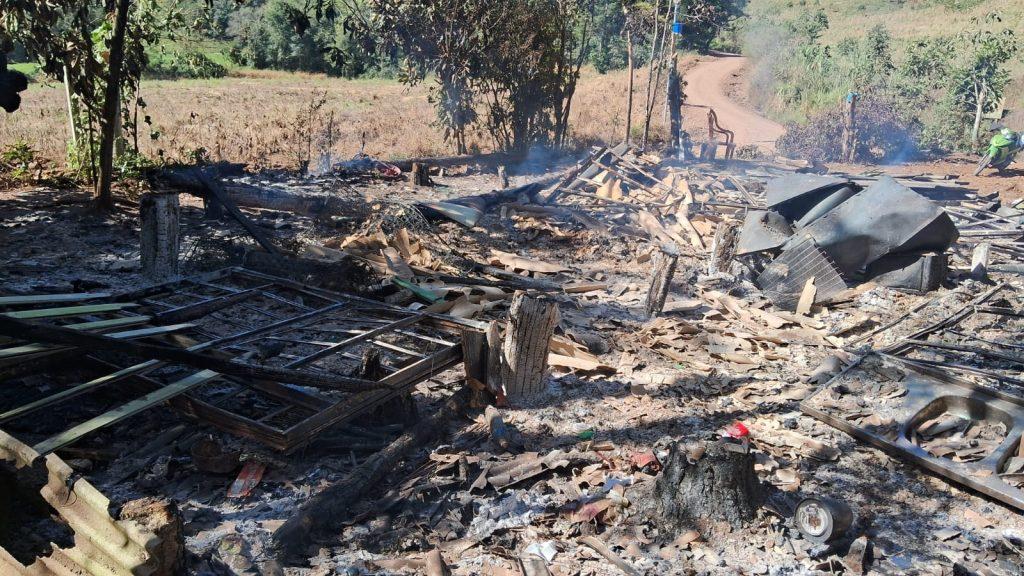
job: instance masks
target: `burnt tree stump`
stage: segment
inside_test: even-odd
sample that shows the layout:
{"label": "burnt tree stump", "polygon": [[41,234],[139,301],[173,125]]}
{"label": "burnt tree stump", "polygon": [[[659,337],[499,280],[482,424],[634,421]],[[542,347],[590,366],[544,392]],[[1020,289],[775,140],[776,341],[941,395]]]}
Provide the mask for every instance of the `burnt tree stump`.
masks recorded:
{"label": "burnt tree stump", "polygon": [[648,318],[652,318],[660,314],[663,310],[676,268],[679,256],[678,248],[674,245],[663,245],[655,253],[653,257],[653,270],[650,284],[645,303],[645,311]]}
{"label": "burnt tree stump", "polygon": [[142,272],[147,278],[157,281],[167,280],[178,275],[179,267],[178,261],[180,244],[179,231],[179,222],[180,212],[178,194],[167,194],[147,193],[142,196],[140,202],[140,218],[141,224],[140,247]]}
{"label": "burnt tree stump", "polygon": [[411,167],[410,179],[413,184],[417,186],[428,186],[432,185],[432,181],[429,175],[429,166],[425,164],[417,162],[414,162]]}
{"label": "burnt tree stump", "polygon": [[559,321],[558,305],[550,299],[528,297],[524,292],[518,292],[514,295],[510,308],[509,323],[502,349],[501,366],[501,384],[507,398],[510,403],[536,396],[543,391],[548,365],[548,356],[550,340]]}
{"label": "burnt tree stump", "polygon": [[738,237],[739,228],[733,223],[723,221],[718,226],[710,248],[711,253],[708,264],[708,274],[723,273],[729,273],[732,261],[735,255]]}
{"label": "burnt tree stump", "polygon": [[684,444],[677,442],[671,449],[662,473],[657,479],[654,491],[657,503],[656,512],[662,522],[676,532],[696,528],[703,531],[710,527],[708,520],[725,522],[738,530],[753,519],[764,498],[763,488],[754,470],[754,457],[739,445],[709,444],[703,456],[691,465],[687,458],[688,451]]}

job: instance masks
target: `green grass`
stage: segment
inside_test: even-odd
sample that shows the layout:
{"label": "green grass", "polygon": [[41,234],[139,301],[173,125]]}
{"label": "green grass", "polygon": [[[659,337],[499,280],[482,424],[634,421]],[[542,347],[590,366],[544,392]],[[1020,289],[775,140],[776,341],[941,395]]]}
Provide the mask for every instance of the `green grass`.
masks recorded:
{"label": "green grass", "polygon": [[39,67],[36,63],[27,62],[23,63],[8,64],[9,69],[20,72],[28,76],[30,82],[34,82],[38,79],[36,77],[39,72]]}
{"label": "green grass", "polygon": [[200,52],[216,63],[232,71],[240,67],[230,58],[230,42],[223,40],[206,39],[196,40],[189,39],[175,42],[167,41],[162,42],[156,46],[147,47],[147,55],[152,63],[160,63],[175,51],[194,52]]}

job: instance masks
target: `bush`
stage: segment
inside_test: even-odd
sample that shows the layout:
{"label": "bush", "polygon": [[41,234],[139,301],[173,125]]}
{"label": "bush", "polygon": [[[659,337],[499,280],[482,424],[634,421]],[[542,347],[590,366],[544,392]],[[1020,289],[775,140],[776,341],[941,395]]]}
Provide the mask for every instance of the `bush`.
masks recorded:
{"label": "bush", "polygon": [[3,148],[0,152],[0,182],[21,182],[29,179],[33,170],[39,167],[36,161],[35,151],[24,141],[20,140]]}
{"label": "bush", "polygon": [[180,51],[176,50],[169,53],[162,54],[161,57],[152,59],[147,69],[147,75],[154,78],[171,79],[187,78],[200,79],[219,78],[227,76],[229,70],[224,66],[214,61],[204,54],[197,51]]}
{"label": "bush", "polygon": [[[854,159],[860,162],[900,162],[917,156],[918,152],[914,135],[913,122],[900,118],[891,103],[878,96],[868,96],[860,99],[857,108],[857,147]],[[842,160],[843,111],[841,107],[837,106],[814,114],[804,123],[790,123],[785,134],[777,142],[778,150],[788,157],[805,159],[811,161],[833,162]]]}
{"label": "bush", "polygon": [[346,23],[346,15],[338,13],[323,14],[319,17],[307,13],[308,6],[295,0],[269,0],[264,3],[240,8],[232,14],[227,32],[232,41],[230,56],[238,65],[262,69],[274,69],[316,72],[348,77],[392,75],[397,67],[397,54],[379,52],[376,47],[354,37]]}
{"label": "bush", "polygon": [[789,121],[789,134],[780,143],[780,149],[809,159],[838,160],[842,123],[839,105],[850,90],[864,94],[859,109],[860,143],[857,157],[863,161],[896,161],[922,150],[937,152],[971,149],[970,133],[980,86],[985,86],[987,98],[981,102],[983,111],[990,112],[1010,80],[1004,64],[1017,53],[1019,43],[1011,29],[998,30],[998,15],[972,20],[973,24],[953,36],[916,40],[894,50],[892,38],[884,26],[874,26],[860,40],[846,39],[828,45],[828,20],[823,12],[808,12],[793,22],[748,21],[745,28],[745,50],[755,62],[751,83],[751,100],[783,121]]}

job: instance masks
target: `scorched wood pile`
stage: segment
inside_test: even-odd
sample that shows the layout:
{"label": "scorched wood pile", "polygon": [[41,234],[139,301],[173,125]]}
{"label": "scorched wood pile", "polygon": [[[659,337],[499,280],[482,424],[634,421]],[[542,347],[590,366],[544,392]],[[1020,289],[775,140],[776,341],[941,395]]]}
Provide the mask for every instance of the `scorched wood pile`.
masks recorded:
{"label": "scorched wood pile", "polygon": [[[978,195],[947,175],[812,173],[798,163],[685,163],[622,146],[599,149],[542,174],[524,174],[505,156],[500,170],[480,159],[417,160],[413,182],[399,180],[379,162],[347,163],[342,171],[317,177],[247,174],[232,165],[174,168],[153,176],[154,195],[120,216],[142,244],[107,248],[139,264],[99,268],[89,238],[118,224],[60,224],[32,218],[55,204],[26,198],[3,235],[13,258],[0,283],[1,468],[0,567],[13,574],[772,574],[1017,574],[1024,565],[1024,397],[1019,319],[1024,315],[1020,278],[1024,215],[1013,202]],[[65,258],[59,268],[37,264],[50,236],[82,238],[88,257]]]}

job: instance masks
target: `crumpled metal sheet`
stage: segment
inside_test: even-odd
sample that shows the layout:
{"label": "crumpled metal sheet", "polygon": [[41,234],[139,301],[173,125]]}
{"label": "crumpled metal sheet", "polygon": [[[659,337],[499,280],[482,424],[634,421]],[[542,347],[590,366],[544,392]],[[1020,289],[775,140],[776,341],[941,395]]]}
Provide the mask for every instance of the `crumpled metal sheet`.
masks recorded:
{"label": "crumpled metal sheet", "polygon": [[0,574],[15,576],[68,576],[72,575],[117,576],[150,576],[158,573],[157,559],[153,553],[162,543],[159,537],[132,521],[114,520],[109,513],[110,500],[83,478],[75,478],[73,469],[53,453],[43,459],[35,450],[0,430],[0,457],[18,468],[45,466],[48,481],[39,492],[74,532],[75,547],[64,549],[54,546],[50,556],[40,557],[30,566],[24,566],[0,546]]}
{"label": "crumpled metal sheet", "polygon": [[766,188],[766,204],[768,208],[783,215],[790,221],[796,221],[805,215],[808,211],[837,190],[850,184],[848,180],[833,176],[824,176],[812,174],[792,174],[772,179],[768,182]]}
{"label": "crumpled metal sheet", "polygon": [[806,226],[858,193],[859,189],[852,186],[844,186],[832,192],[806,212],[798,221],[794,223],[794,227],[798,229]]}
{"label": "crumpled metal sheet", "polygon": [[[908,252],[944,252],[958,237],[957,228],[947,213],[938,205],[889,177],[883,177],[872,186],[858,193],[811,223],[800,231],[799,238],[811,238],[835,263],[846,278],[862,280],[869,265],[887,255]],[[783,247],[784,251],[795,243],[795,237]]]}
{"label": "crumpled metal sheet", "polygon": [[746,215],[742,226],[737,244],[736,255],[743,255],[778,248],[785,244],[793,232],[792,225],[781,215],[772,211],[762,210],[749,210]]}

